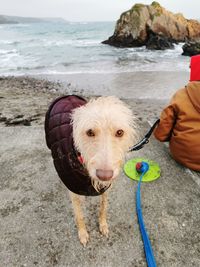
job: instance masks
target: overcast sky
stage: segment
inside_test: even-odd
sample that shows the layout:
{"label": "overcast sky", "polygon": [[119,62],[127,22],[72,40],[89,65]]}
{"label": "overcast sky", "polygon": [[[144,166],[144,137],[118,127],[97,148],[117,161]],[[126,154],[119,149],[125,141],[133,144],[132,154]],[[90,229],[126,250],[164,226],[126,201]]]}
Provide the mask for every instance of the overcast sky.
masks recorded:
{"label": "overcast sky", "polygon": [[[142,0],[144,1],[124,0],[0,0],[0,14],[11,15],[23,16],[40,17],[60,17],[64,18],[69,21],[114,21],[118,19],[121,13],[129,9],[136,3],[150,4],[153,1]],[[200,18],[200,0],[160,0],[159,3],[167,9],[171,11],[176,13],[181,12],[187,18]]]}

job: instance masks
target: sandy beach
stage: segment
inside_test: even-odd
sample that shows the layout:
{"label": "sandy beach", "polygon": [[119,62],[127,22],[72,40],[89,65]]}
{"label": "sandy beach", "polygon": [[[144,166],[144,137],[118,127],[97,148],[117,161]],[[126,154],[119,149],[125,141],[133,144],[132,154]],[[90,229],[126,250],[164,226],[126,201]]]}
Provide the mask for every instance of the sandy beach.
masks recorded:
{"label": "sandy beach", "polygon": [[[29,77],[0,77],[0,231],[0,266],[15,267],[28,267],[37,266],[44,267],[55,266],[84,267],[88,266],[99,267],[133,266],[137,267],[146,266],[140,234],[135,213],[135,183],[126,178],[123,173],[111,192],[109,202],[109,214],[110,236],[107,240],[99,235],[97,221],[97,213],[98,199],[88,197],[86,205],[88,225],[91,236],[90,242],[85,249],[79,244],[72,209],[66,189],[59,179],[54,169],[50,153],[45,144],[43,126],[45,113],[51,101],[62,94],[77,94],[87,98],[103,93],[108,94],[114,92],[112,85],[116,87],[116,94],[129,104],[138,119],[139,132],[142,137],[149,128],[148,121],[154,121],[168,101],[172,92],[185,84],[188,79],[188,73],[174,73],[164,76],[162,71],[162,75],[158,73],[154,78],[149,74],[143,74],[144,83],[141,83],[141,76],[134,76],[137,89],[131,92],[130,79],[130,74],[124,74],[123,79],[115,77],[115,84],[113,76],[107,77],[88,76],[52,77],[38,79]],[[170,156],[166,147],[158,142],[152,137],[150,143],[142,150],[130,155],[130,157],[145,157],[156,161],[160,164],[162,172],[161,178],[155,182],[145,185],[142,192],[145,221],[149,232],[158,266],[167,267],[200,267],[199,231],[200,213],[199,204],[200,190],[198,177],[175,162]],[[160,90],[167,86],[173,89],[166,92]],[[91,87],[87,88],[90,82]]]}
{"label": "sandy beach", "polygon": [[[5,125],[24,125],[24,120],[28,120],[32,126],[43,125],[44,116],[48,106],[52,100],[61,95],[66,94],[76,94],[88,98],[101,95],[100,92],[95,90],[99,80],[97,78],[94,84],[93,81],[94,89],[87,91],[80,87],[82,83],[83,78],[78,80],[79,84],[76,86],[72,81],[67,83],[66,80],[59,80],[59,82],[55,82],[56,78],[55,77],[53,82],[46,79],[39,79],[28,77],[2,77],[0,80],[0,88],[1,92],[0,99],[0,114],[1,126]],[[139,120],[143,121],[152,120],[159,116],[160,112],[169,99],[159,99],[137,97],[140,90],[135,93],[131,91],[132,97],[126,95],[122,89],[119,97],[128,103]],[[99,82],[100,89],[106,83]],[[113,88],[110,95],[115,95],[115,91]],[[86,78],[86,82],[90,82],[90,76]],[[108,93],[103,91],[102,95],[108,95]],[[144,94],[147,90],[145,87]],[[108,82],[104,79],[103,81]]]}

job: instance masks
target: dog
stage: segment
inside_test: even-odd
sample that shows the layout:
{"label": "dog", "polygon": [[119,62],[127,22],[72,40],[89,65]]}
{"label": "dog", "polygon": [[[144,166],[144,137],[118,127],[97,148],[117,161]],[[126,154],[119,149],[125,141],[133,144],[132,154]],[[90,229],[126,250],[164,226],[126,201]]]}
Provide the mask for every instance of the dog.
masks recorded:
{"label": "dog", "polygon": [[131,110],[126,104],[116,97],[112,96],[94,98],[87,102],[84,99],[77,96],[64,96],[55,101],[50,107],[46,115],[45,122],[45,126],[47,146],[51,149],[54,160],[54,164],[59,176],[70,191],[70,195],[74,211],[78,232],[79,239],[82,245],[85,247],[89,239],[89,235],[87,231],[81,206],[81,195],[100,196],[99,229],[102,235],[108,237],[109,231],[106,217],[107,211],[107,195],[113,183],[119,175],[124,162],[126,153],[136,140],[137,135],[136,130],[136,120]]}

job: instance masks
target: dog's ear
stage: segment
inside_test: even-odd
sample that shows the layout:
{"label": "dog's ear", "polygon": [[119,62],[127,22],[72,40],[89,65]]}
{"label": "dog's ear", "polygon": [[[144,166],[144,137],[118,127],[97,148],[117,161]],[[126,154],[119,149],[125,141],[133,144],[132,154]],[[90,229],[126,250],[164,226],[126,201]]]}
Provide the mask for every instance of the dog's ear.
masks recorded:
{"label": "dog's ear", "polygon": [[82,113],[83,115],[84,106],[80,106],[82,107],[79,107],[73,110],[73,112],[71,114],[71,123],[73,130],[73,137],[74,143],[77,149],[78,149],[79,144],[78,146],[78,144],[80,139],[81,130],[82,128],[81,124],[83,123]]}
{"label": "dog's ear", "polygon": [[139,137],[138,130],[138,126],[139,122],[137,117],[134,114],[131,108],[125,103],[123,103],[124,107],[125,116],[126,120],[126,122],[129,128],[128,131],[130,147],[131,146],[138,142]]}

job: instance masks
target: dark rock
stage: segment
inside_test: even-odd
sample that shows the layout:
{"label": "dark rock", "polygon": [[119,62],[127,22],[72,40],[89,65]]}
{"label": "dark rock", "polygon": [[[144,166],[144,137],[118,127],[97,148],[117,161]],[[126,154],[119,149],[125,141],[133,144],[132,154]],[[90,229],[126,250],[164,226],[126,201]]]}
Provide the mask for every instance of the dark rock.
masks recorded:
{"label": "dark rock", "polygon": [[22,118],[12,118],[14,119],[8,118],[10,119],[6,119],[5,124],[7,126],[14,126],[18,125],[31,126],[31,119],[29,118],[26,119]]}
{"label": "dark rock", "polygon": [[188,56],[192,56],[200,54],[200,41],[198,42],[188,42],[184,44],[182,48],[183,50],[182,56],[183,55]]}
{"label": "dark rock", "polygon": [[171,39],[161,35],[157,35],[153,33],[152,32],[149,36],[148,40],[146,44],[146,48],[149,49],[154,50],[158,50],[173,49],[174,47],[173,41]]}
{"label": "dark rock", "polygon": [[23,124],[25,126],[31,126],[31,122],[30,119],[24,119]]}
{"label": "dark rock", "polygon": [[23,118],[25,116],[21,114],[17,115],[13,118],[16,119]]}
{"label": "dark rock", "polygon": [[139,47],[144,45],[145,44],[144,41],[140,40],[139,38],[137,39],[133,39],[132,35],[128,35],[121,38],[117,36],[116,37],[114,36],[109,37],[109,39],[102,42],[103,44],[107,44],[117,47],[121,48],[126,47]]}
{"label": "dark rock", "polygon": [[4,122],[8,119],[6,117],[2,116],[0,116],[0,122]]}

